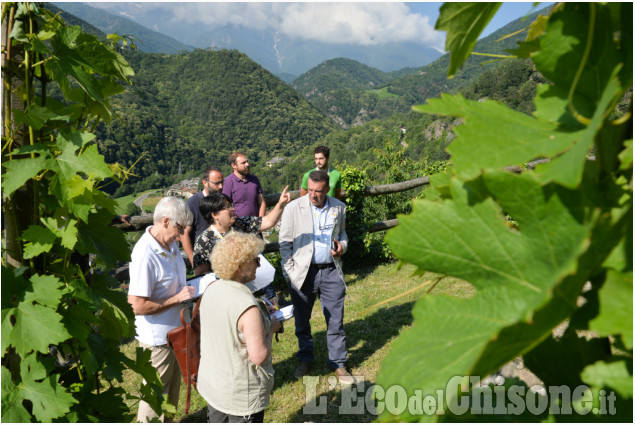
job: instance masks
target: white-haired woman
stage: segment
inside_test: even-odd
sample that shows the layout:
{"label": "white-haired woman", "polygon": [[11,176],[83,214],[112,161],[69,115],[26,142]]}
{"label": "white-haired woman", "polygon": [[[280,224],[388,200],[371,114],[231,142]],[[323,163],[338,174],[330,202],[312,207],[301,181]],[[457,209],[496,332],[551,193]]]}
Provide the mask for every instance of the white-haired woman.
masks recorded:
{"label": "white-haired woman", "polygon": [[268,406],[274,379],[271,355],[272,334],[280,330],[281,324],[277,321],[271,321],[268,312],[260,302],[256,300],[245,283],[254,280],[259,263],[258,255],[264,248],[264,242],[254,235],[233,231],[217,242],[211,256],[212,268],[219,279],[206,290],[200,305],[201,328],[201,358],[197,388],[208,404],[208,422],[263,422],[264,409]]}
{"label": "white-haired woman", "polygon": [[[135,317],[136,337],[140,346],[152,351],[151,362],[158,372],[164,387],[163,393],[176,408],[178,403],[181,375],[175,355],[167,345],[166,333],[180,325],[181,303],[194,297],[194,288],[186,286],[186,268],[177,243],[185,228],[193,222],[192,213],[183,200],[175,197],[167,197],[160,200],[154,212],[154,224],[148,227],[133,249],[130,265],[130,282],[128,294],[128,301],[132,306]],[[138,411],[138,421],[145,422],[157,417],[164,422],[165,414],[159,415],[146,403],[141,400]]]}

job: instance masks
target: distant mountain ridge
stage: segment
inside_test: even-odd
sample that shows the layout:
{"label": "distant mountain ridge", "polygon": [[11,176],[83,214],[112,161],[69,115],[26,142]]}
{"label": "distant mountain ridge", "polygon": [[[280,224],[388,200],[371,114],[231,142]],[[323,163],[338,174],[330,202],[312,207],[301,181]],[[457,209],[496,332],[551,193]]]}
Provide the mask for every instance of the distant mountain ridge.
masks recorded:
{"label": "distant mountain ridge", "polygon": [[181,51],[190,51],[195,48],[182,43],[171,37],[150,29],[127,18],[109,13],[102,9],[98,9],[81,3],[56,2],[52,3],[53,7],[61,9],[94,26],[106,33],[116,33],[120,35],[130,35],[134,36],[137,47],[140,51],[151,53],[177,53]]}
{"label": "distant mountain ridge", "polygon": [[[352,59],[386,72],[398,70],[407,67],[417,67],[430,63],[441,55],[438,50],[416,43],[393,43],[371,46],[363,46],[348,44],[332,44],[303,40],[293,40],[272,30],[255,30],[229,25],[209,31],[202,25],[185,26],[171,22],[170,17],[158,10],[145,11],[143,3],[114,3],[107,3],[108,10],[98,9],[87,3],[55,3],[61,8],[96,26],[106,32],[116,32],[120,34],[132,34],[144,41],[145,47],[141,51],[161,53],[175,53],[181,50],[191,50],[192,46],[196,48],[219,50],[224,49],[236,49],[246,54],[253,60],[285,81],[289,82],[325,60],[341,57]],[[159,28],[162,34],[171,35],[165,39],[158,38],[158,32],[147,28]],[[167,40],[179,40],[178,45]],[[134,21],[124,16],[134,17]]]}

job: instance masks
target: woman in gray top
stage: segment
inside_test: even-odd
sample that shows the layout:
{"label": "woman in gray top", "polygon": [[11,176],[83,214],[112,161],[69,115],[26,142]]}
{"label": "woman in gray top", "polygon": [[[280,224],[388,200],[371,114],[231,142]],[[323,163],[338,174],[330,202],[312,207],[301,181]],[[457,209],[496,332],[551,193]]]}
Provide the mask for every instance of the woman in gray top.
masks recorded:
{"label": "woman in gray top", "polygon": [[211,257],[213,270],[219,279],[206,289],[200,307],[201,333],[201,357],[197,387],[199,392],[208,403],[208,422],[262,422],[264,418],[264,409],[268,406],[274,378],[271,355],[272,334],[281,329],[280,322],[270,320],[269,314],[261,302],[254,298],[246,283],[254,279],[259,263],[258,255],[264,248],[264,241],[253,235],[233,231],[216,243]]}

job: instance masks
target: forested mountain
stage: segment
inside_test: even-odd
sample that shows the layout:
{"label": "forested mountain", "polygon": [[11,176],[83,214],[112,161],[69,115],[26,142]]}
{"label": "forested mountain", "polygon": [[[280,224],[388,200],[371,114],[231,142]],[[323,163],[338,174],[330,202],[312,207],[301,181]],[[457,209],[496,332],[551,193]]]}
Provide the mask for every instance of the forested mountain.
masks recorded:
{"label": "forested mountain", "polygon": [[[451,142],[453,122],[410,112],[405,95],[399,96],[390,92],[395,86],[396,76],[414,69],[387,74],[352,60],[340,59],[328,61],[297,80],[296,85],[305,97],[238,51],[208,51],[198,50],[172,55],[125,51],[126,56],[135,72],[134,85],[112,101],[117,118],[110,123],[102,123],[97,130],[99,148],[109,163],[118,163],[125,167],[135,165],[132,171],[135,175],[121,188],[111,184],[112,192],[122,195],[141,190],[168,186],[186,175],[198,175],[207,164],[218,164],[228,173],[227,157],[233,150],[242,150],[250,157],[254,172],[260,177],[266,192],[278,192],[284,184],[298,185],[300,176],[312,165],[312,148],[321,142],[331,146],[333,162],[361,163],[375,159],[375,149],[383,149],[388,142],[405,147],[407,156],[414,160],[447,158],[444,147]],[[463,92],[471,98],[489,97],[515,105],[522,110],[531,110],[524,99],[534,88],[540,76],[526,64],[506,62],[491,65],[496,68]],[[374,118],[386,117],[346,131],[337,131],[336,125],[306,101],[306,97],[332,116],[340,114],[360,125]],[[266,161],[277,155],[289,159],[283,165],[269,169],[263,166]]]}
{"label": "forested mountain", "polygon": [[[427,66],[421,68],[418,72],[399,78],[395,79],[388,83],[386,88],[388,92],[400,96],[409,106],[424,103],[426,99],[438,96],[441,92],[450,93],[455,92],[461,87],[466,87],[486,71],[497,66],[500,61],[493,61],[487,57],[472,54],[464,64],[462,69],[457,73],[453,79],[447,79],[447,73],[449,66],[449,54],[446,54]],[[546,15],[551,8],[545,8],[530,15],[526,18],[520,18],[511,22],[493,33],[477,42],[472,52],[504,55],[509,53],[508,51],[518,47],[517,42],[524,40],[527,36],[527,29],[540,13]]]}
{"label": "forested mountain", "polygon": [[[448,117],[441,117],[413,112],[395,114],[389,117],[373,120],[363,125],[346,130],[340,130],[329,133],[319,143],[331,147],[331,164],[337,166],[344,163],[357,165],[372,171],[380,156],[385,154],[389,145],[396,149],[404,149],[403,156],[422,166],[450,158],[444,148],[454,140],[453,128],[462,121]],[[466,87],[459,90],[465,97],[475,100],[486,98],[498,101],[524,113],[531,113],[535,108],[533,101],[536,91],[537,84],[546,82],[535,68],[530,60],[508,59],[496,63],[495,67],[488,70]],[[271,192],[279,191],[283,184],[288,184],[297,189],[303,173],[313,165],[310,148],[306,150],[280,167],[258,170],[259,176],[264,187]],[[370,184],[385,184],[384,176],[375,173],[370,175],[371,179]]]}
{"label": "forested mountain", "polygon": [[342,128],[358,125],[373,119],[399,112],[408,112],[408,107],[395,96],[388,95],[385,91],[383,96],[375,90],[394,78],[391,73],[386,73],[350,59],[339,58],[327,61],[310,70],[292,82],[293,87],[321,112],[328,116]]}
{"label": "forested mountain", "polygon": [[141,157],[133,172],[140,177],[132,179],[127,188],[119,189],[118,194],[172,184],[177,173],[198,173],[208,164],[222,165],[228,171],[227,158],[232,151],[240,150],[246,153],[253,162],[265,161],[276,155],[291,156],[333,130],[334,125],[303,99],[293,89],[238,51],[197,51],[172,55],[128,53],[127,57],[136,74],[134,80],[135,86],[116,98],[114,106],[119,118],[108,124],[101,124],[98,130],[99,148],[109,162],[130,166]]}
{"label": "forested mountain", "polygon": [[[391,73],[378,74],[378,70],[372,71],[352,66],[347,61],[329,61],[311,70],[294,81],[293,85],[301,93],[319,110],[345,129],[354,126],[358,126],[373,119],[386,117],[396,113],[405,113],[414,105],[424,103],[426,99],[437,96],[443,92],[456,92],[459,88],[468,86],[487,70],[495,68],[499,62],[493,61],[486,57],[473,55],[466,62],[463,69],[451,80],[446,78],[449,64],[449,55],[446,54],[429,65],[419,68],[409,68]],[[474,51],[479,53],[504,54],[509,50],[517,47],[517,42],[526,38],[528,25],[541,13],[546,13],[547,8],[524,19],[517,19],[476,43]],[[359,84],[367,74],[381,75],[386,83],[381,85]],[[510,34],[514,35],[499,41],[499,39]]]}
{"label": "forested mountain", "polygon": [[150,29],[131,20],[121,16],[114,15],[103,10],[88,6],[78,2],[59,2],[53,4],[53,7],[59,8],[68,13],[63,17],[69,25],[77,25],[72,20],[68,20],[68,15],[73,15],[81,20],[91,24],[105,33],[116,33],[122,36],[132,36],[138,49],[141,51],[151,53],[176,53],[182,51],[188,51],[193,49],[193,47],[180,42],[171,37]]}
{"label": "forested mountain", "polygon": [[393,78],[386,73],[351,59],[338,58],[326,61],[315,67],[292,82],[292,86],[302,95],[308,97],[314,96],[321,92],[346,88],[358,90],[364,90],[371,89],[384,84]]}

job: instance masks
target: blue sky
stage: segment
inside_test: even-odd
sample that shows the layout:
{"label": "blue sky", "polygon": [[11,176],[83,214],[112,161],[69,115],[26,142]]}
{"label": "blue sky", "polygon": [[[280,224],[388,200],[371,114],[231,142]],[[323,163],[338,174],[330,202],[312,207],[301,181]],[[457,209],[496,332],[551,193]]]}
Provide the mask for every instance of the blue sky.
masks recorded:
{"label": "blue sky", "polygon": [[[543,8],[552,3],[549,2],[541,3],[535,8],[533,8],[533,2],[505,2],[498,11],[495,16],[480,37],[486,36],[512,21],[516,19],[524,16],[530,13]],[[440,2],[410,2],[406,4],[412,12],[431,17],[430,21],[434,24],[438,18],[440,6],[444,3]]]}

